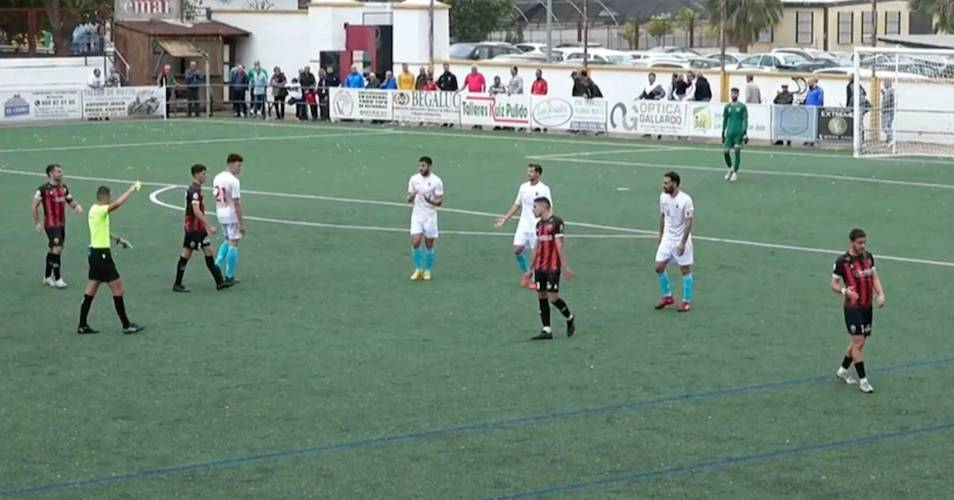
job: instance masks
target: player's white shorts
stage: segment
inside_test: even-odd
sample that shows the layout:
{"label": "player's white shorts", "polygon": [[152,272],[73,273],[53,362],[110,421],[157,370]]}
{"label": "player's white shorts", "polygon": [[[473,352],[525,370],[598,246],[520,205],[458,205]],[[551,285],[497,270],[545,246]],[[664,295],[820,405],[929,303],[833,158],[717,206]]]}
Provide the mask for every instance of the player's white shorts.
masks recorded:
{"label": "player's white shorts", "polygon": [[410,226],[410,235],[417,235],[421,234],[428,239],[436,239],[439,237],[438,224],[438,219],[436,215],[428,216],[420,216],[412,214]]}
{"label": "player's white shorts", "polygon": [[655,262],[668,262],[672,261],[681,266],[690,266],[694,264],[693,245],[691,238],[687,243],[684,251],[682,255],[677,255],[676,251],[680,241],[675,239],[663,239],[661,243],[659,244],[655,258]]}
{"label": "player's white shorts", "polygon": [[513,242],[513,246],[520,246],[531,250],[535,249],[536,243],[536,229],[532,227],[519,226],[514,236]]}
{"label": "player's white shorts", "polygon": [[221,227],[223,236],[227,240],[233,241],[240,240],[242,236],[240,229],[239,224],[222,224]]}

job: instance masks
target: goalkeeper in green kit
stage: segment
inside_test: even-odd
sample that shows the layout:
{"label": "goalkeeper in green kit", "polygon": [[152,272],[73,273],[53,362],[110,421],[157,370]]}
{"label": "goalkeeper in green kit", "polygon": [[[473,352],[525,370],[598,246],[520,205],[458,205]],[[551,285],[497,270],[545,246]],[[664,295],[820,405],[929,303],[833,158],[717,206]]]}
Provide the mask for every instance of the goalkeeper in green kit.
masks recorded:
{"label": "goalkeeper in green kit", "polygon": [[[734,183],[737,179],[741,161],[741,150],[747,139],[748,115],[746,104],[738,102],[739,94],[739,88],[732,88],[730,92],[731,102],[726,105],[723,112],[723,119],[722,138],[724,150],[725,165],[730,169],[724,179]],[[733,149],[735,162],[733,167],[731,154]]]}

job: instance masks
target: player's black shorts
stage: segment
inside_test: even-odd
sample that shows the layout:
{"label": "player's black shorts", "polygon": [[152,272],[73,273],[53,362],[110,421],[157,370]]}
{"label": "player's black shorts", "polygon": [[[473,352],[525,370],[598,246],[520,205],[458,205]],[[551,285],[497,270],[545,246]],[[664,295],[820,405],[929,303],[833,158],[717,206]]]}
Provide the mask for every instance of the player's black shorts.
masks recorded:
{"label": "player's black shorts", "polygon": [[194,250],[196,249],[209,247],[211,245],[211,241],[208,237],[207,231],[186,231],[184,236],[183,247]]}
{"label": "player's black shorts", "polygon": [[64,245],[65,239],[65,226],[60,227],[45,227],[45,230],[48,237],[48,244],[50,248]]}
{"label": "player's black shorts", "polygon": [[90,248],[89,258],[88,256],[89,271],[88,277],[90,280],[107,283],[120,279],[120,277],[113,260],[109,249],[96,249]]}
{"label": "player's black shorts", "polygon": [[534,274],[537,291],[555,292],[559,292],[560,275],[560,271],[538,269],[534,271]]}
{"label": "player's black shorts", "polygon": [[872,331],[873,314],[873,310],[871,306],[864,308],[844,308],[844,314],[846,326],[850,335],[862,335],[866,337],[870,336]]}

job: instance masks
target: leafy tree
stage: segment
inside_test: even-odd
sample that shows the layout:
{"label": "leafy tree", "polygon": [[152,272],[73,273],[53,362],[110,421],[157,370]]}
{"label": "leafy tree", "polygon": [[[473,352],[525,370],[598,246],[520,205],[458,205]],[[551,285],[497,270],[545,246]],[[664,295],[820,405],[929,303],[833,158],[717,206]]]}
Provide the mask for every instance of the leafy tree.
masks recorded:
{"label": "leafy tree", "polygon": [[71,46],[73,31],[77,25],[91,22],[96,23],[110,18],[113,6],[113,0],[7,0],[14,7],[43,8],[46,14],[45,24],[40,28],[48,28],[53,36],[56,55],[69,55]]}
{"label": "leafy tree", "polygon": [[485,40],[489,33],[514,21],[514,17],[516,13],[515,0],[441,0],[450,6],[449,18],[451,39],[458,42],[477,42]]}
{"label": "leafy tree", "polygon": [[672,33],[673,29],[673,24],[672,15],[668,14],[660,14],[652,17],[647,24],[647,31],[649,35],[657,39],[657,43],[662,44],[666,35]]}
{"label": "leafy tree", "polygon": [[634,50],[638,49],[639,24],[635,19],[632,19],[627,21],[619,27],[617,34],[618,36],[626,41],[630,50]]}
{"label": "leafy tree", "polygon": [[707,6],[711,23],[718,28],[723,16],[723,6],[725,11],[725,34],[728,43],[735,46],[742,52],[747,52],[749,46],[757,40],[760,32],[776,26],[782,18],[783,8],[781,0],[707,0]]}
{"label": "leafy tree", "polygon": [[909,6],[913,10],[929,16],[936,21],[934,28],[936,32],[950,33],[954,33],[954,0],[909,0]]}

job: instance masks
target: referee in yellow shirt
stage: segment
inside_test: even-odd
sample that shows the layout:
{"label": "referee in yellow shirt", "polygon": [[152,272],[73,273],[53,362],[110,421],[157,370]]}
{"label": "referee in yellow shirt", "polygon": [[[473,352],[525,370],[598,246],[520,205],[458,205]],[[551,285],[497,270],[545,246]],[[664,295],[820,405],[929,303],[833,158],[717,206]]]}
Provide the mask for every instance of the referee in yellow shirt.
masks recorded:
{"label": "referee in yellow shirt", "polygon": [[101,283],[107,283],[112,292],[116,311],[122,325],[124,334],[134,334],[142,331],[143,327],[129,321],[125,309],[122,282],[112,258],[110,248],[114,242],[125,248],[130,248],[128,241],[110,232],[109,214],[123,205],[133,193],[141,188],[141,182],[137,181],[116,199],[112,201],[110,189],[105,186],[100,186],[97,191],[97,201],[88,209],[88,220],[90,232],[89,265],[89,279],[85,292],[80,314],[78,334],[95,334],[100,332],[89,327],[87,319],[92,303]]}

